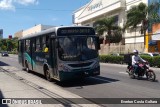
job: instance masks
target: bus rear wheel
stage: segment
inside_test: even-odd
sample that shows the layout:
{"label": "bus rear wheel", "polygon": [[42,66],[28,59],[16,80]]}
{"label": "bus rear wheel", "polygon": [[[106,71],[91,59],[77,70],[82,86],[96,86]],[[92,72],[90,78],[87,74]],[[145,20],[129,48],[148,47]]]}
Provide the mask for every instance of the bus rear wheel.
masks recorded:
{"label": "bus rear wheel", "polygon": [[51,75],[48,68],[47,70],[46,68],[45,72],[45,76],[47,80],[51,82],[52,80]]}

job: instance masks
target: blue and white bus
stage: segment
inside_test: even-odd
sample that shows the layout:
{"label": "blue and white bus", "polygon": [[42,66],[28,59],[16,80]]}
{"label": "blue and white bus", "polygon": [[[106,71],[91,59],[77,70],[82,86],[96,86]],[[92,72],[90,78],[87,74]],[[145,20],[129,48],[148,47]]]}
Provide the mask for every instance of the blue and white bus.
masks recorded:
{"label": "blue and white bus", "polygon": [[[47,80],[52,81],[50,80],[55,79],[59,81],[63,81],[72,79],[77,78],[82,78],[92,76],[100,75],[100,68],[98,51],[100,47],[99,44],[99,38],[95,35],[95,31],[92,27],[80,26],[71,26],[69,27],[61,26],[59,27],[54,27],[35,34],[30,35],[20,38],[18,42],[18,51],[19,63],[24,67],[27,72],[32,71],[39,73],[45,76]],[[45,50],[47,47],[47,53]]]}

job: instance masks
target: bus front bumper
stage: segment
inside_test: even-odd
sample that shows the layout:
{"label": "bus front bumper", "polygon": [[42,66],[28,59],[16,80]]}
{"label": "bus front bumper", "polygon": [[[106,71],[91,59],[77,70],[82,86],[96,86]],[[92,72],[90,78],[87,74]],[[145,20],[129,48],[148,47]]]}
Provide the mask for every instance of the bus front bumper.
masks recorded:
{"label": "bus front bumper", "polygon": [[100,75],[100,65],[99,67],[92,69],[85,69],[73,70],[70,72],[60,71],[59,73],[60,81],[64,81],[73,79],[77,79],[91,76],[95,76]]}

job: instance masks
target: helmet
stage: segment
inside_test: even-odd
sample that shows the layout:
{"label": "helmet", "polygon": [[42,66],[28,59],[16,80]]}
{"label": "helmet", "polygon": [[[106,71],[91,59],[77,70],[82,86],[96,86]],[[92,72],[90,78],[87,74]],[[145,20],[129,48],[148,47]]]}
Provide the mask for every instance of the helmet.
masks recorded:
{"label": "helmet", "polygon": [[133,50],[134,53],[139,51],[137,50]]}
{"label": "helmet", "polygon": [[138,50],[133,50],[133,53],[138,53]]}

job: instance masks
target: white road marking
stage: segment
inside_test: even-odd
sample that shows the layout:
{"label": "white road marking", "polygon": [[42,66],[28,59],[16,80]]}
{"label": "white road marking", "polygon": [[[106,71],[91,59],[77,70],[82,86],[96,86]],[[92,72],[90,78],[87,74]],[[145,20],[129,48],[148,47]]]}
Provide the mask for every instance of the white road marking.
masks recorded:
{"label": "white road marking", "polygon": [[118,73],[125,74],[129,74],[126,72],[120,72]]}

